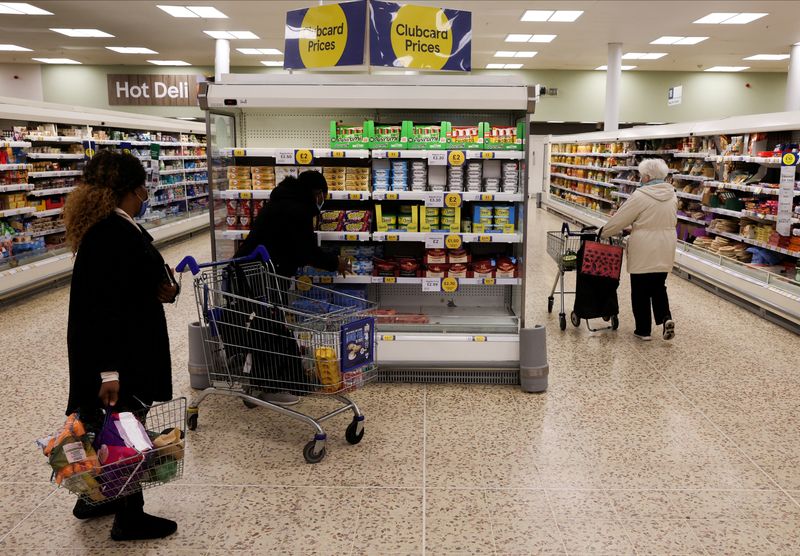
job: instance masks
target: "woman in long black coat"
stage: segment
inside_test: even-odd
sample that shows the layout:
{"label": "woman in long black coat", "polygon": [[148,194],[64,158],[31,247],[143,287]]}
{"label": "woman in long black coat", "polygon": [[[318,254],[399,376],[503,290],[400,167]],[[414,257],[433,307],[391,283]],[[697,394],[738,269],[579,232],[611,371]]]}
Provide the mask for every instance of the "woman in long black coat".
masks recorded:
{"label": "woman in long black coat", "polygon": [[[81,415],[93,415],[102,407],[116,406],[121,409],[141,409],[143,404],[172,399],[170,348],[163,303],[173,302],[179,292],[161,255],[152,245],[152,237],[133,220],[146,209],[148,192],[144,185],[146,176],[140,160],[129,154],[101,151],[86,166],[83,184],[70,194],[65,211],[67,239],[76,255],[71,284],[67,338],[69,359],[70,387],[66,414],[80,411]],[[73,512],[80,519],[116,513],[111,535],[114,540],[130,540],[165,537],[177,529],[175,522],[143,513],[143,496],[139,493],[98,506],[88,506],[80,498]]]}

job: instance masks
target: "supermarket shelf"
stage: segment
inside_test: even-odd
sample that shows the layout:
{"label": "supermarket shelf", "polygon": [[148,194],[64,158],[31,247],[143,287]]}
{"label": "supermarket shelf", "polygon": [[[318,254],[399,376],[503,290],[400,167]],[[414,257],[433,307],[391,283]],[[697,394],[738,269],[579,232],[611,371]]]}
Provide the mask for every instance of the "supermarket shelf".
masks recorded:
{"label": "supermarket shelf", "polygon": [[14,192],[19,191],[29,191],[33,189],[35,185],[27,183],[20,183],[18,184],[0,185],[0,193]]}
{"label": "supermarket shelf", "polygon": [[[472,202],[476,201],[487,202],[522,202],[524,199],[524,195],[520,193],[494,192],[481,192],[465,191],[463,192],[457,192],[461,197],[464,202]],[[381,191],[372,191],[372,199],[377,200],[424,201],[428,199],[430,195],[435,193],[430,191]],[[443,192],[446,194],[450,192]]]}
{"label": "supermarket shelf", "polygon": [[199,194],[191,196],[187,196],[186,199],[188,201],[197,199],[202,198],[204,198],[208,196],[208,193],[201,193],[203,194]]}
{"label": "supermarket shelf", "polygon": [[167,189],[174,187],[176,187],[183,186],[185,182],[181,181],[182,182],[167,183],[159,184],[158,186],[152,187],[149,189],[152,191],[157,191]]}
{"label": "supermarket shelf", "polygon": [[372,239],[379,242],[426,242],[430,237],[439,238],[454,235],[460,236],[463,243],[522,243],[522,234],[516,233],[507,234],[499,233],[488,233],[484,234],[466,233],[426,232],[373,232]]}
{"label": "supermarket shelf", "polygon": [[715,179],[711,177],[682,174],[673,174],[673,179],[678,179],[686,181],[692,181],[703,182],[712,181]]}
{"label": "supermarket shelf", "polygon": [[706,152],[675,152],[673,157],[680,158],[701,158],[706,159],[713,154]]}
{"label": "supermarket shelf", "polygon": [[[767,220],[765,221],[777,222],[778,218],[776,215],[768,214],[763,214],[753,211],[744,210],[740,212],[744,217],[756,220],[762,221]],[[800,224],[800,218],[791,218],[791,224]]]}
{"label": "supermarket shelf", "polygon": [[578,157],[599,157],[622,158],[630,158],[635,155],[633,152],[613,153],[569,153],[551,152],[551,157],[559,156],[575,158]]}
{"label": "supermarket shelf", "polygon": [[413,201],[423,201],[427,199],[430,192],[422,191],[390,191],[376,190],[372,192],[372,198],[377,201],[390,200]]}
{"label": "supermarket shelf", "polygon": [[614,184],[607,182],[571,176],[566,174],[556,173],[551,173],[551,177],[555,177],[567,179],[578,182],[587,183],[594,185],[598,185],[604,187],[613,188],[617,188]]}
{"label": "supermarket shelf", "polygon": [[570,193],[604,202],[611,204],[615,204],[614,203],[613,199],[605,198],[591,194],[577,191],[572,189],[550,184],[550,187],[556,189]]}
{"label": "supermarket shelf", "polygon": [[205,167],[198,167],[194,168],[184,168],[184,172],[188,173],[197,172],[207,172],[209,168]]}
{"label": "supermarket shelf", "polygon": [[517,193],[499,192],[495,193],[479,192],[463,192],[461,194],[463,201],[469,202],[473,201],[490,202],[492,201],[497,202],[523,202],[525,197],[523,193]]}
{"label": "supermarket shelf", "polygon": [[367,276],[357,275],[349,275],[345,277],[337,275],[335,276],[327,275],[329,276],[315,276],[303,275],[301,279],[309,279],[316,284],[368,284],[372,283],[373,277],[368,275]]}
{"label": "supermarket shelf", "polygon": [[681,191],[676,190],[675,193],[677,197],[691,200],[700,201],[702,200],[702,194],[694,194],[688,193]]}
{"label": "supermarket shelf", "polygon": [[370,232],[339,232],[317,231],[316,234],[321,241],[354,241],[365,242],[370,240]]}
{"label": "supermarket shelf", "polygon": [[707,229],[708,233],[725,237],[738,241],[783,254],[797,258],[800,258],[800,251],[793,251],[775,246],[768,243],[755,240],[733,233],[716,231],[712,229]]}
{"label": "supermarket shelf", "polygon": [[617,171],[616,167],[602,167],[586,165],[578,165],[574,164],[562,163],[551,162],[551,166],[571,168],[578,169],[584,169],[594,171],[609,172],[613,172]]}
{"label": "supermarket shelf", "polygon": [[[293,161],[295,148],[227,148],[219,150],[219,156],[252,157],[265,157],[278,158],[282,154],[288,158],[290,152]],[[370,151],[366,149],[322,149],[312,148],[310,150],[314,158],[334,158],[357,159],[365,159],[370,157]]]}
{"label": "supermarket shelf", "polygon": [[59,171],[29,172],[28,177],[31,178],[62,177],[75,176],[79,176],[83,174],[83,170],[61,170]]}
{"label": "supermarket shelf", "polygon": [[249,234],[249,230],[219,230],[215,232],[215,238],[218,240],[242,240],[247,238]]}
{"label": "supermarket shelf", "polygon": [[681,151],[674,149],[666,149],[664,150],[634,150],[628,151],[628,154],[633,156],[640,155],[672,155]]}
{"label": "supermarket shelf", "polygon": [[38,232],[34,232],[30,235],[33,237],[40,237],[62,233],[66,231],[66,227],[59,227],[59,228],[48,230]]}
{"label": "supermarket shelf", "polygon": [[174,203],[185,202],[187,197],[183,196],[184,197],[179,197],[167,200],[156,201],[152,201],[150,204],[151,207],[168,205]]}
{"label": "supermarket shelf", "polygon": [[46,196],[66,194],[71,192],[75,190],[77,186],[67,187],[50,189],[46,189],[32,190],[28,195],[40,197]]}
{"label": "supermarket shelf", "polygon": [[[464,285],[506,286],[513,285],[521,285],[522,281],[520,278],[457,278],[459,286]],[[369,283],[380,284],[413,284],[422,285],[426,279],[421,277],[386,277],[374,276],[369,278]]]}
{"label": "supermarket shelf", "polygon": [[0,218],[5,217],[28,214],[35,212],[37,210],[33,207],[24,207],[20,208],[0,210]]}
{"label": "supermarket shelf", "polygon": [[705,212],[740,218],[744,215],[741,211],[737,211],[719,208],[715,208],[711,207],[703,206],[702,209]]}
{"label": "supermarket shelf", "polygon": [[130,140],[111,140],[91,139],[98,145],[120,145],[123,143],[127,143],[134,147],[149,146],[154,143],[152,141]]}
{"label": "supermarket shelf", "polygon": [[[163,147],[206,147],[206,143],[188,142],[166,141],[155,142]],[[146,144],[153,143],[151,142]]]}
{"label": "supermarket shelf", "polygon": [[631,197],[632,194],[626,193],[619,191],[614,191],[610,194],[615,197],[619,197],[627,199]]}
{"label": "supermarket shelf", "polygon": [[741,162],[757,164],[768,166],[781,166],[781,157],[763,157],[741,156],[711,156],[705,159],[706,161],[722,163],[720,162]]}
{"label": "supermarket shelf", "polygon": [[[704,185],[716,188],[743,191],[758,194],[779,196],[780,192],[779,188],[759,185],[745,185],[714,181],[706,182]],[[794,195],[795,197],[800,196],[800,190],[795,190]]]}
{"label": "supermarket shelf", "polygon": [[28,148],[32,146],[31,142],[23,141],[0,141],[0,148],[9,148],[7,147],[16,148]]}
{"label": "supermarket shelf", "polygon": [[82,153],[45,153],[27,152],[27,159],[68,159],[73,160],[84,159],[85,155]]}
{"label": "supermarket shelf", "polygon": [[685,215],[677,214],[677,218],[681,220],[705,226],[710,222],[706,220],[704,220],[696,219]]}
{"label": "supermarket shelf", "polygon": [[619,165],[614,167],[613,166],[613,170],[618,172],[629,171],[638,171],[638,166]]}
{"label": "supermarket shelf", "polygon": [[7,171],[28,170],[30,165],[24,163],[15,163],[11,164],[0,164],[0,171]]}
{"label": "supermarket shelf", "polygon": [[328,195],[328,199],[335,200],[357,200],[355,201],[369,200],[371,197],[371,193],[368,191],[333,191],[329,190]]}
{"label": "supermarket shelf", "polygon": [[271,194],[271,190],[232,190],[214,191],[214,197],[220,199],[227,199],[225,200],[234,199],[269,199]]}
{"label": "supermarket shelf", "polygon": [[167,175],[184,173],[187,171],[183,168],[179,168],[177,169],[173,169],[159,170],[159,174],[162,175]]}
{"label": "supermarket shelf", "polygon": [[59,207],[61,208],[52,209],[41,211],[35,211],[30,214],[36,218],[41,218],[58,215],[64,213],[64,207]]}
{"label": "supermarket shelf", "polygon": [[[479,159],[485,160],[490,159],[513,160],[522,160],[526,157],[524,151],[518,150],[466,150],[465,155],[466,159],[470,160]],[[457,149],[449,149],[452,150],[459,150]]]}
{"label": "supermarket shelf", "polygon": [[641,182],[631,180],[619,179],[612,179],[611,182],[617,184],[635,186],[639,186]]}
{"label": "supermarket shelf", "polygon": [[35,142],[52,142],[65,143],[81,143],[85,140],[89,140],[89,138],[80,137],[76,136],[26,136],[25,139],[26,141]]}

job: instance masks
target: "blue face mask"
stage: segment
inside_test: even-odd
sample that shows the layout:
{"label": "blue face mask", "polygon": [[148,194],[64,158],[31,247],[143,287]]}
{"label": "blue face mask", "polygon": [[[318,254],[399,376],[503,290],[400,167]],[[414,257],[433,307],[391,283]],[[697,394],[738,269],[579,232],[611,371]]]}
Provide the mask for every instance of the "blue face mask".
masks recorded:
{"label": "blue face mask", "polygon": [[149,198],[146,196],[144,200],[136,193],[137,198],[141,201],[141,205],[136,217],[140,219],[143,218],[147,211],[149,204]]}

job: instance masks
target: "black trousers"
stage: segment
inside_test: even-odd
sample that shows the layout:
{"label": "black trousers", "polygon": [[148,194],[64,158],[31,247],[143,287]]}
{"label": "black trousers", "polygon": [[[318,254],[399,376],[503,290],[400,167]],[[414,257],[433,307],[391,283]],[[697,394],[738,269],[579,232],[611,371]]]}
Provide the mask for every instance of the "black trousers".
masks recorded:
{"label": "black trousers", "polygon": [[666,286],[667,273],[648,273],[644,274],[630,274],[632,308],[635,321],[635,334],[646,336],[651,335],[652,317],[654,317],[656,325],[661,325],[671,317]]}

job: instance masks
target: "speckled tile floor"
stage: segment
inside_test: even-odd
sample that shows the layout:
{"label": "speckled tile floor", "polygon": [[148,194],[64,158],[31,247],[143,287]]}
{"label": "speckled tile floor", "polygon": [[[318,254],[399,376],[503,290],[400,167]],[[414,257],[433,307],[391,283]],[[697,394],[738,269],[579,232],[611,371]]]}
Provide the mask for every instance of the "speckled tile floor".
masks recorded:
{"label": "speckled tile floor", "polygon": [[[149,511],[178,520],[179,533],[161,542],[115,544],[109,537],[110,518],[80,523],[69,514],[74,498],[49,486],[47,466],[31,442],[58,424],[66,396],[65,323],[69,290],[62,287],[0,311],[5,333],[0,344],[2,415],[10,434],[0,439],[0,554],[182,554],[477,554],[800,555],[800,443],[798,338],[674,276],[668,283],[679,334],[674,342],[638,343],[633,339],[626,277],[619,291],[622,324],[618,333],[590,333],[584,328],[559,332],[556,315],[547,315],[544,303],[555,269],[544,253],[544,231],[561,225],[557,218],[534,210],[529,232],[529,323],[546,323],[549,329],[550,389],[545,395],[529,395],[511,387],[372,385],[354,394],[368,418],[364,443],[353,448],[342,439],[347,420],[343,415],[330,423],[329,456],[318,466],[305,465],[300,451],[310,432],[296,422],[263,410],[249,410],[233,399],[212,396],[202,405],[199,430],[190,434],[183,480],[145,493]],[[186,325],[196,319],[193,299],[188,294],[168,310],[177,394],[188,396]],[[207,239],[199,237],[163,250],[173,264],[185,253],[208,259]]]}

